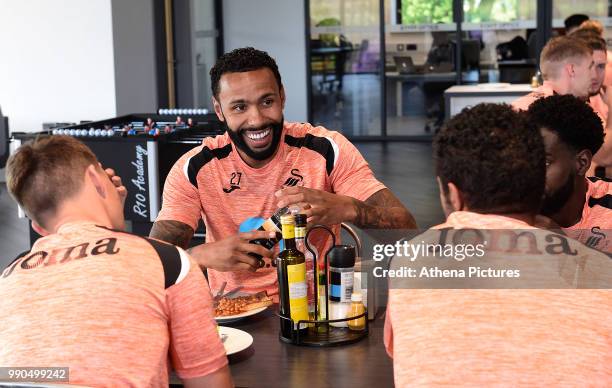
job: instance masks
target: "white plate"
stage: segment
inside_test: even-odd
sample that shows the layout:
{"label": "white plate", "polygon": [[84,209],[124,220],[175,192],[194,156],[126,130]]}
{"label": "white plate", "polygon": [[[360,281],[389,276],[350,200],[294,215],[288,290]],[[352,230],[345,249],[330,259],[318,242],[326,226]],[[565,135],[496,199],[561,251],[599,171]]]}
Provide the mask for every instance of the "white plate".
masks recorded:
{"label": "white plate", "polygon": [[219,323],[228,323],[238,321],[245,318],[259,313],[267,309],[268,306],[264,306],[256,309],[250,310],[246,312],[234,315],[224,316],[215,317],[215,320]]}
{"label": "white plate", "polygon": [[223,326],[219,326],[219,335],[221,336],[226,335],[227,337],[223,343],[227,355],[231,355],[239,352],[248,348],[253,342],[253,337],[248,333],[244,331],[237,329]]}

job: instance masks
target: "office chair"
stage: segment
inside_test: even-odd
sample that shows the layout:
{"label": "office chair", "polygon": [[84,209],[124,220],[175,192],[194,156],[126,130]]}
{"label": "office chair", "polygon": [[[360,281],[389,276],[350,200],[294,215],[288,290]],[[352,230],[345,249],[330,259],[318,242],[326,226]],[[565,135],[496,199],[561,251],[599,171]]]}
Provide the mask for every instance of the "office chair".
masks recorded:
{"label": "office chair", "polygon": [[462,47],[461,52],[462,70],[480,70],[480,58],[481,44],[479,40],[469,39],[462,39],[461,42]]}
{"label": "office chair", "polygon": [[532,78],[537,72],[537,66],[535,63],[528,60],[522,61],[506,62],[498,61],[498,66],[500,74],[499,82],[503,82],[515,84],[523,84],[530,83]]}

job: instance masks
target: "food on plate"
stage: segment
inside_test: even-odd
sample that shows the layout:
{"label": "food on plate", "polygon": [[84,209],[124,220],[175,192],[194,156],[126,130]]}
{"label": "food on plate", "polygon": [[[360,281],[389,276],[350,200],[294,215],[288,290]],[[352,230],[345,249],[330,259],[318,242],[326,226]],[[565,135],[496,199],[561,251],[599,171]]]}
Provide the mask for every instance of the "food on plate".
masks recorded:
{"label": "food on plate", "polygon": [[215,307],[215,316],[217,317],[230,316],[239,314],[262,307],[268,306],[272,304],[272,300],[265,291],[256,294],[229,298],[223,297],[217,303]]}

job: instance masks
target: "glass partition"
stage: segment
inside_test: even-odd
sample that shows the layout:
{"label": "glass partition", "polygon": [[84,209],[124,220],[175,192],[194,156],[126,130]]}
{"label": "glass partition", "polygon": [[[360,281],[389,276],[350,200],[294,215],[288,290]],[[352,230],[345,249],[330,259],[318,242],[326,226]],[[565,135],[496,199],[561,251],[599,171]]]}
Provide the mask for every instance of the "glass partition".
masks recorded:
{"label": "glass partition", "polygon": [[309,0],[310,24],[310,56],[311,85],[310,102],[312,122],[343,133],[347,136],[374,136],[381,135],[380,71],[381,65],[379,0]]}
{"label": "glass partition", "polygon": [[[405,139],[428,139],[439,129],[445,118],[444,91],[458,84],[507,83],[528,85],[537,70],[538,18],[553,7],[553,27],[562,27],[564,18],[573,13],[584,13],[602,22],[606,28],[604,36],[612,41],[612,18],[609,11],[612,0],[383,0],[309,0],[310,84],[311,119],[315,123],[339,130],[351,137],[382,135]],[[490,84],[488,89],[503,86]],[[460,9],[461,15],[453,14]]]}
{"label": "glass partition", "polygon": [[455,64],[456,34],[457,25],[453,21],[453,0],[443,0],[435,2],[427,0],[386,0],[385,5],[385,65],[387,134],[393,136],[431,136],[442,123],[444,116],[444,105],[443,96],[444,90],[457,83],[457,73]]}
{"label": "glass partition", "polygon": [[477,63],[478,73],[472,75],[471,81],[480,83],[489,82],[521,83],[528,84],[537,70],[536,26],[537,4],[534,0],[463,0],[464,22],[461,27],[464,32],[464,53],[467,61]]}
{"label": "glass partition", "polygon": [[212,93],[211,90],[209,72],[217,58],[217,40],[218,32],[216,28],[215,17],[215,7],[214,0],[193,0],[194,28],[193,36],[194,40],[194,60],[195,64],[194,85],[194,107],[202,107],[212,109],[211,102]]}

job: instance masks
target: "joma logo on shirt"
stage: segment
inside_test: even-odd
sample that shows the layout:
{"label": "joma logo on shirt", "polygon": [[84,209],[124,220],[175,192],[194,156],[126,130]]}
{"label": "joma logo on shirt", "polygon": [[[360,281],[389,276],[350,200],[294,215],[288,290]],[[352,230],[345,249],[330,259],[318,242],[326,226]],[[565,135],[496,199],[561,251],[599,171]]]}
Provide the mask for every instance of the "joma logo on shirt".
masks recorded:
{"label": "joma logo on shirt", "polygon": [[292,177],[290,177],[285,181],[284,186],[293,187],[291,186],[296,186],[303,181],[303,177],[299,173],[299,169],[292,169],[291,172]]}
{"label": "joma logo on shirt", "polygon": [[234,172],[231,174],[230,181],[230,187],[228,188],[223,188],[223,191],[228,194],[235,190],[240,189],[240,182],[242,173],[238,172]]}
{"label": "joma logo on shirt", "polygon": [[38,251],[31,253],[16,261],[6,268],[1,277],[6,278],[11,274],[17,265],[26,270],[33,269],[42,266],[46,267],[51,265],[60,264],[64,264],[72,260],[84,259],[90,255],[94,256],[102,254],[115,255],[121,250],[116,248],[117,238],[107,238],[95,242],[93,247],[89,252],[88,250],[91,244],[90,242],[83,243],[75,246],[55,249],[50,252],[44,251]]}
{"label": "joma logo on shirt", "polygon": [[448,244],[456,245],[468,241],[486,245],[485,252],[498,252],[531,255],[561,255],[574,256],[578,255],[578,251],[572,247],[568,239],[564,236],[554,233],[541,230],[500,230],[492,229],[488,230],[467,228],[454,230],[449,228],[440,229],[439,245],[444,246]]}
{"label": "joma logo on shirt", "polygon": [[595,226],[591,229],[591,233],[594,235],[588,237],[585,243],[585,245],[590,246],[588,247],[595,248],[599,244],[601,240],[606,238],[606,234],[602,233],[600,227]]}

